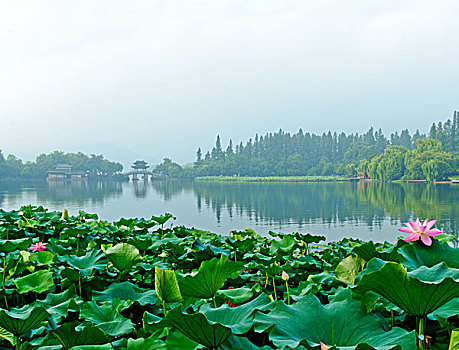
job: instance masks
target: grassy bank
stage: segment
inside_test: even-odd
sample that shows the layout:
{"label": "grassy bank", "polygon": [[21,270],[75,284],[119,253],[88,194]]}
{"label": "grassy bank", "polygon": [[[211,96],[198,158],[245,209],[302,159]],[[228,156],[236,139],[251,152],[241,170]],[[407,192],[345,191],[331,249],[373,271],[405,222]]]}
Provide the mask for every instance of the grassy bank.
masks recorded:
{"label": "grassy bank", "polygon": [[349,178],[341,176],[285,176],[263,177],[247,177],[225,176],[206,176],[204,177],[196,177],[194,181],[206,182],[204,181],[213,182],[320,182],[343,181],[349,181]]}

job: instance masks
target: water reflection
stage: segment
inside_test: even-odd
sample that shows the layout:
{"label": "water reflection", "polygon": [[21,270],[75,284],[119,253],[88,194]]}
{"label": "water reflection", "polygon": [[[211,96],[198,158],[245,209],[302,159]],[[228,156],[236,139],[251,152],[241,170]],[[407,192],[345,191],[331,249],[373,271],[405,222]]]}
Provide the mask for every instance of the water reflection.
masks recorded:
{"label": "water reflection", "polygon": [[459,210],[457,203],[459,192],[459,185],[447,185],[391,183],[371,183],[367,182],[353,183],[229,183],[217,182],[213,183],[197,182],[156,182],[151,185],[166,200],[170,200],[175,196],[180,196],[182,191],[195,193],[197,210],[201,211],[203,206],[211,209],[219,222],[223,212],[227,213],[231,219],[235,215],[242,217],[247,216],[249,220],[259,223],[282,225],[296,223],[300,229],[307,224],[324,224],[337,225],[345,223],[353,225],[363,225],[369,228],[380,228],[388,218],[394,226],[416,217],[437,219],[441,228],[447,232],[458,232]]}
{"label": "water reflection", "polygon": [[169,181],[105,182],[76,182],[0,183],[0,208],[16,209],[25,204],[42,205],[54,210],[65,208],[90,211],[100,213],[105,220],[116,220],[122,216],[147,216],[168,211],[176,215],[179,223],[225,233],[234,228],[254,227],[266,232],[270,229],[292,231],[303,230],[332,235],[333,228],[337,235],[351,233],[362,237],[372,231],[396,237],[399,224],[416,217],[437,219],[439,228],[456,235],[459,231],[459,185],[442,185],[375,183],[217,183]]}

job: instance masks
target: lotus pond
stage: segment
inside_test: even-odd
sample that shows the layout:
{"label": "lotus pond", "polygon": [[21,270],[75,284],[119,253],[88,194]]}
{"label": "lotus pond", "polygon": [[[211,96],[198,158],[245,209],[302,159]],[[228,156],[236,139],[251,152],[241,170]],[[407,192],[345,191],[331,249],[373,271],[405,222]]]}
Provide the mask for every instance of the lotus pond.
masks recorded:
{"label": "lotus pond", "polygon": [[402,237],[395,242],[378,243],[347,239],[336,242],[325,242],[325,237],[299,233],[287,234],[270,232],[271,237],[261,237],[251,230],[235,231],[226,236],[173,224],[174,218],[169,214],[149,218],[122,219],[112,223],[98,219],[97,215],[81,212],[76,216],[69,216],[67,212],[49,211],[41,207],[25,206],[16,211],[0,211],[0,244],[2,284],[0,298],[0,348],[55,350],[62,349],[270,349],[286,348],[303,349],[457,349],[459,345],[459,250],[447,243],[457,237],[444,234],[434,238],[431,246],[424,245],[421,240],[406,243]]}

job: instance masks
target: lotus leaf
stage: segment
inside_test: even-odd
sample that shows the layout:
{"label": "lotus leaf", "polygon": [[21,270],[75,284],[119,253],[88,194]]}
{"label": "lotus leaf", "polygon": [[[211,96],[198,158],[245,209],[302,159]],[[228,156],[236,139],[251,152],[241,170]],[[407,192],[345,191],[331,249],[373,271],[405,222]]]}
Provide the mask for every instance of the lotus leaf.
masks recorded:
{"label": "lotus leaf", "polygon": [[119,313],[121,310],[129,305],[124,302],[120,302],[118,298],[109,303],[105,303],[100,306],[95,302],[91,301],[84,304],[81,309],[81,313],[85,319],[93,323],[94,325],[102,330],[107,334],[113,336],[120,336],[124,334],[129,333],[135,328],[131,320],[125,318]]}
{"label": "lotus leaf", "polygon": [[109,341],[109,337],[100,329],[94,326],[86,326],[81,329],[76,329],[80,322],[65,323],[56,329],[49,332],[48,339],[53,338],[59,341],[59,343],[63,345],[65,349],[70,349],[76,346],[87,345],[87,344],[96,345],[104,345]]}
{"label": "lotus leaf", "polygon": [[156,266],[155,269],[155,288],[158,299],[162,302],[172,303],[173,302],[181,302],[182,298],[177,280],[176,278],[175,271],[169,270],[163,270]]}
{"label": "lotus leaf", "polygon": [[433,312],[441,306],[453,299],[459,297],[459,270],[449,268],[443,263],[438,264],[430,268],[424,266],[407,273],[406,269],[400,264],[395,262],[385,262],[382,260],[375,258],[368,263],[367,267],[360,276],[360,280],[357,286],[354,290],[358,292],[373,291],[379,294],[408,313],[415,316],[424,316]]}
{"label": "lotus leaf", "polygon": [[169,326],[177,329],[189,338],[196,342],[212,349],[215,349],[223,343],[231,333],[231,329],[220,324],[216,324],[209,322],[204,314],[200,313],[188,314],[184,314],[182,305],[178,305],[169,311],[165,317],[159,322],[158,326]]}
{"label": "lotus leaf", "polygon": [[198,298],[212,298],[218,290],[222,288],[226,280],[231,277],[236,277],[244,264],[235,262],[229,260],[227,256],[223,256],[219,259],[215,258],[209,261],[203,261],[197,274],[193,276],[185,276],[178,279],[182,296],[188,296]]}
{"label": "lotus leaf", "polygon": [[112,283],[108,288],[103,291],[93,291],[93,300],[100,302],[110,301],[116,298],[127,301],[128,300],[132,302],[139,302],[140,305],[155,304],[158,299],[154,290],[147,290],[140,288],[129,282],[125,282],[121,283]]}
{"label": "lotus leaf", "polygon": [[459,249],[450,247],[448,244],[440,242],[434,239],[431,246],[426,246],[417,242],[414,244],[409,244],[400,249],[399,252],[401,256],[400,263],[405,266],[409,270],[414,270],[422,266],[426,266],[431,267],[441,262],[443,262],[451,268],[459,269]]}
{"label": "lotus leaf", "polygon": [[38,252],[30,254],[29,259],[33,262],[37,263],[38,266],[44,265],[48,265],[53,263],[54,256],[51,252],[47,251],[41,251],[43,252]]}
{"label": "lotus leaf", "polygon": [[3,252],[8,253],[18,249],[21,250],[25,250],[29,248],[33,241],[33,239],[31,238],[21,238],[23,239],[4,240],[0,240],[0,252]]}
{"label": "lotus leaf", "polygon": [[23,294],[21,293],[26,293],[30,291],[33,291],[37,293],[41,293],[47,290],[54,285],[53,276],[53,272],[49,270],[41,270],[28,275],[15,279],[14,282],[17,288],[18,293]]}
{"label": "lotus leaf", "polygon": [[141,256],[137,248],[130,244],[125,243],[121,243],[107,249],[106,250],[107,257],[110,261],[118,270],[123,271],[129,271],[135,263],[141,259]]}
{"label": "lotus leaf", "polygon": [[247,303],[237,307],[232,308],[225,304],[218,308],[211,308],[208,304],[204,304],[199,311],[204,314],[210,321],[230,327],[233,334],[243,334],[249,331],[253,324],[254,315],[257,310],[266,311],[272,309],[274,304],[267,295],[264,293],[257,298]]}
{"label": "lotus leaf", "polygon": [[156,216],[152,216],[151,219],[152,220],[156,222],[161,225],[164,225],[169,219],[173,218],[175,221],[176,217],[173,216],[173,215],[169,213],[166,213],[158,217]]}
{"label": "lotus leaf", "polygon": [[106,268],[107,262],[104,258],[105,254],[100,250],[93,249],[83,256],[69,255],[71,256],[62,256],[61,258],[66,261],[69,266],[79,271],[83,277],[92,274],[94,270],[102,270]]}
{"label": "lotus leaf", "polygon": [[342,282],[346,284],[354,284],[356,276],[362,271],[366,263],[366,261],[358,256],[353,256],[351,255],[342,260],[338,265],[335,270],[335,278]]}
{"label": "lotus leaf", "polygon": [[287,346],[292,348],[302,345],[309,349],[318,349],[321,342],[329,346],[335,345],[339,349],[394,349],[411,350],[415,348],[416,336],[414,331],[410,333],[403,329],[395,327],[389,332],[385,332],[377,319],[365,313],[360,303],[352,299],[348,289],[348,299],[323,306],[315,296],[307,296],[290,306],[281,301],[277,303],[276,307],[268,314],[257,312],[254,323],[256,332],[269,332],[269,337],[278,348]]}
{"label": "lotus leaf", "polygon": [[8,341],[12,346],[16,345],[16,340],[14,337],[14,335],[10,332],[0,327],[0,338],[2,338]]}
{"label": "lotus leaf", "polygon": [[398,240],[396,244],[386,249],[382,250],[377,249],[375,245],[372,241],[366,242],[352,249],[352,252],[358,255],[366,261],[370,261],[373,258],[378,258],[386,261],[390,261],[399,262],[400,258],[399,249],[404,246],[408,245],[404,240]]}
{"label": "lotus leaf", "polygon": [[255,284],[252,288],[245,287],[229,289],[224,290],[220,290],[216,293],[216,297],[218,297],[226,301],[237,304],[241,304],[251,299],[255,292],[260,292],[261,288],[259,284]]}
{"label": "lotus leaf", "polygon": [[450,342],[448,350],[459,350],[459,329],[456,329],[452,331],[451,334]]}
{"label": "lotus leaf", "polygon": [[14,311],[9,311],[0,309],[0,327],[11,333],[16,336],[19,336],[29,331],[40,324],[43,321],[48,318],[49,314],[45,309],[46,308],[34,306],[36,307],[28,307]]}

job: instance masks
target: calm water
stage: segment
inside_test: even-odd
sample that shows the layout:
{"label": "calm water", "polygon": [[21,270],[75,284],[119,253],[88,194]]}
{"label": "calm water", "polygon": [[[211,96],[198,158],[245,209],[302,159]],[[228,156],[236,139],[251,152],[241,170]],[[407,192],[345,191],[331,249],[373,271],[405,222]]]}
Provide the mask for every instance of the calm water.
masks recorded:
{"label": "calm water", "polygon": [[168,181],[154,181],[146,183],[139,181],[138,183],[100,182],[78,183],[0,183],[0,208],[7,210],[16,209],[25,204],[41,205],[53,210],[69,209],[70,213],[76,214],[80,210],[92,213],[98,213],[100,218],[112,221],[124,217],[149,217],[169,211],[177,217],[176,223],[225,234],[234,229],[252,228],[259,233],[265,236],[269,230],[287,232],[299,231],[325,235],[330,240],[351,237],[380,241],[393,240],[398,236],[401,223],[418,216],[424,218],[438,219],[437,227],[455,235],[459,232],[459,185],[392,184],[388,183],[201,183]]}

